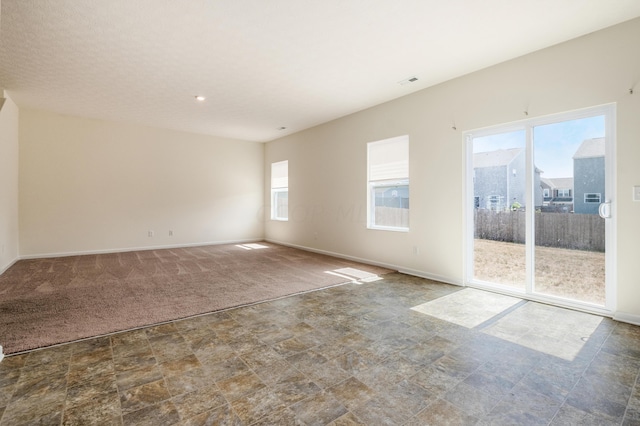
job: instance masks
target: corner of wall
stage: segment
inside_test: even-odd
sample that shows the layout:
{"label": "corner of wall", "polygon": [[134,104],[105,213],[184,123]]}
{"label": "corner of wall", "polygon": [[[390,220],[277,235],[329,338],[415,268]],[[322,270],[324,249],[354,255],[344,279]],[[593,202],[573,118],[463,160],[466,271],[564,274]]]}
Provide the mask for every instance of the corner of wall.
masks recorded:
{"label": "corner of wall", "polygon": [[634,325],[640,326],[640,315],[633,314],[624,312],[619,312],[619,311],[614,313],[613,318],[616,321],[622,322]]}
{"label": "corner of wall", "polygon": [[0,93],[4,99],[0,111],[0,243],[0,275],[17,261],[19,257],[18,232],[18,178],[19,150],[18,129],[19,109],[4,89],[0,89]]}

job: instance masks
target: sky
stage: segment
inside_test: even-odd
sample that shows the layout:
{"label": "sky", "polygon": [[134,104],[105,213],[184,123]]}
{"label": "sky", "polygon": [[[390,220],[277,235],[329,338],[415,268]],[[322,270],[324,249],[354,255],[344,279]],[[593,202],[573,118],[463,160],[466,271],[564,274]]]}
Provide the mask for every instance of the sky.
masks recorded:
{"label": "sky", "polygon": [[[573,156],[580,145],[585,139],[605,137],[605,116],[601,115],[592,117],[533,127],[534,141],[534,164],[543,171],[541,176],[547,178],[573,177]],[[474,138],[473,143],[474,152],[483,152],[520,147],[524,148],[526,141],[524,129],[516,131]]]}

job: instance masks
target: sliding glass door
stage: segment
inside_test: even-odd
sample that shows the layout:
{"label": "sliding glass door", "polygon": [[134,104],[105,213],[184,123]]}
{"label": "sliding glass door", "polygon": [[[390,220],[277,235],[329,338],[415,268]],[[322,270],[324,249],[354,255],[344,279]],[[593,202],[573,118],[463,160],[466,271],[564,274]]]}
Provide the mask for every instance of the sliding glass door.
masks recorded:
{"label": "sliding glass door", "polygon": [[526,284],[526,221],[525,210],[526,204],[526,133],[523,129],[507,131],[499,128],[499,132],[473,138],[472,147],[473,221],[474,238],[473,243],[473,280],[493,283],[524,291]]}
{"label": "sliding glass door", "polygon": [[612,258],[614,181],[613,153],[614,143],[614,105],[523,121],[516,124],[466,133],[467,155],[467,283],[474,286],[485,287],[564,305],[572,305],[596,311],[610,311],[613,289],[606,284],[611,281],[614,273]]}

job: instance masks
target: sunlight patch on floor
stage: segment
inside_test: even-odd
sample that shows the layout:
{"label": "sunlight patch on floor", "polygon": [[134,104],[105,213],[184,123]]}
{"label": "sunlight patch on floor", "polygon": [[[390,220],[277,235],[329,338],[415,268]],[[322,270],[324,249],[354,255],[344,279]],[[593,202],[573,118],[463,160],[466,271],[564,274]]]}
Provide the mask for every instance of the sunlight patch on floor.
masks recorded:
{"label": "sunlight patch on floor", "polygon": [[412,310],[469,328],[474,328],[517,304],[523,300],[517,298],[469,288],[464,289],[440,298],[412,307]]}
{"label": "sunlight patch on floor", "polygon": [[494,323],[482,330],[484,333],[554,356],[571,361],[575,358],[602,321],[602,317],[594,315],[536,303],[528,303],[501,318]]}
{"label": "sunlight patch on floor", "polygon": [[330,271],[325,271],[325,273],[347,279],[352,281],[355,283],[361,283],[378,281],[383,279],[383,278],[375,274],[357,269],[348,267],[349,268],[343,268],[337,269]]}
{"label": "sunlight patch on floor", "polygon": [[268,246],[256,243],[250,243],[246,244],[239,244],[235,246],[242,248],[246,250],[260,249],[264,249],[269,248]]}

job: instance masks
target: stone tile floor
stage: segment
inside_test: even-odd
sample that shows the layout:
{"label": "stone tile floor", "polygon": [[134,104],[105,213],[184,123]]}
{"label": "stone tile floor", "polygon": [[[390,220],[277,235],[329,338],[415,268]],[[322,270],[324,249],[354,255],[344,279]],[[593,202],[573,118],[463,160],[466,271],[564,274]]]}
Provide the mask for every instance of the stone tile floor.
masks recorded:
{"label": "stone tile floor", "polygon": [[[159,425],[472,425],[504,424],[509,425],[640,425],[640,328],[605,318],[522,301],[472,327],[441,319],[412,308],[465,289],[399,274],[387,274],[382,281],[354,283],[274,301],[7,357],[0,365],[0,425],[40,424]],[[465,308],[456,310],[464,317]]]}

